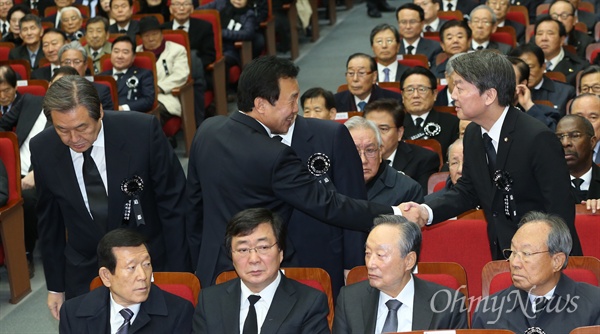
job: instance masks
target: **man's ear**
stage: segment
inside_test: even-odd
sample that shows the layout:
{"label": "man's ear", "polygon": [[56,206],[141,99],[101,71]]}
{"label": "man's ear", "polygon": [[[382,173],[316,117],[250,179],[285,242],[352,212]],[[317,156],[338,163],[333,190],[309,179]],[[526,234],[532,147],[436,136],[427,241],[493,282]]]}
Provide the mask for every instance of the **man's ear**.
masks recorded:
{"label": "man's ear", "polygon": [[111,285],[111,281],[112,275],[108,269],[109,268],[103,267],[102,266],[99,270],[99,276],[103,283],[106,287],[110,287]]}

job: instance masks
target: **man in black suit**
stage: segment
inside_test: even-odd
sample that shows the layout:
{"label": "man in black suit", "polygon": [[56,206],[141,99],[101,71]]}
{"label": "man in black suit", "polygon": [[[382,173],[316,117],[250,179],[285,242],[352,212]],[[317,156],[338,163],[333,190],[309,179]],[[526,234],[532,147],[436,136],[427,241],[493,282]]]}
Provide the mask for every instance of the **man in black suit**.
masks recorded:
{"label": "man in black suit", "polygon": [[[593,126],[596,138],[600,138],[600,97],[597,95],[589,93],[584,93],[573,99],[570,108],[570,113],[574,115],[578,115],[586,118]],[[600,139],[593,148],[593,162],[600,165]]]}
{"label": "man in black suit", "polygon": [[46,59],[50,62],[50,65],[41,67],[31,72],[31,79],[38,79],[50,81],[53,75],[54,71],[60,67],[60,60],[58,55],[59,49],[67,42],[67,38],[64,32],[55,28],[48,28],[42,37],[42,50]]}
{"label": "man in black suit", "polygon": [[560,22],[564,25],[567,35],[565,43],[574,47],[575,47],[577,56],[585,61],[586,53],[586,49],[588,45],[595,42],[594,39],[585,32],[580,31],[574,28],[575,23],[577,22],[575,16],[576,9],[568,0],[555,0],[549,8],[549,14],[551,18]]}
{"label": "man in black suit", "polygon": [[443,24],[439,33],[441,42],[440,44],[447,57],[443,62],[434,64],[436,65],[431,68],[431,71],[437,79],[443,79],[446,75],[446,68],[449,58],[460,53],[467,53],[471,47],[472,33],[471,29],[466,21],[450,20]]}
{"label": "man in black suit", "polygon": [[115,19],[115,23],[109,26],[109,33],[124,33],[128,35],[132,40],[136,40],[136,35],[139,30],[139,22],[135,20],[132,20],[133,10],[133,0],[111,0],[110,4],[111,8],[110,12],[111,16]]}
{"label": "man in black suit", "polygon": [[463,55],[452,60],[454,87],[453,96],[459,118],[473,121],[467,127],[464,137],[464,163],[463,174],[453,189],[441,197],[421,205],[413,203],[401,205],[405,217],[422,225],[440,222],[479,206],[483,209],[488,223],[488,235],[493,259],[501,259],[501,249],[510,248],[510,243],[522,215],[533,210],[542,210],[560,215],[567,222],[573,239],[573,254],[581,255],[581,247],[574,226],[575,211],[571,200],[565,200],[569,193],[568,171],[563,151],[555,134],[540,122],[511,106],[514,100],[516,81],[513,67],[505,57],[492,51],[485,50]]}
{"label": "man in black suit", "polygon": [[464,307],[464,294],[418,278],[411,274],[417,263],[422,237],[419,226],[403,217],[383,215],[374,219],[374,227],[369,234],[365,247],[365,260],[368,273],[368,280],[347,286],[342,289],[336,305],[333,329],[333,334],[354,333],[375,333],[402,332],[414,330],[427,330],[467,328],[467,313]]}
{"label": "man in black suit", "polygon": [[280,271],[280,265],[284,257],[285,247],[285,227],[279,216],[267,209],[261,208],[245,209],[237,214],[227,223],[225,239],[226,248],[239,277],[224,283],[202,289],[193,318],[193,332],[198,334],[209,333],[257,333],[259,328],[261,334],[290,333],[330,333],[327,321],[328,308],[327,299],[324,293],[291,279],[286,278],[285,274]]}
{"label": "man in black suit", "polygon": [[540,47],[532,43],[528,43],[519,46],[511,51],[509,56],[521,58],[529,67],[530,73],[527,85],[531,92],[531,100],[546,100],[552,102],[555,108],[562,117],[566,114],[566,106],[568,101],[575,97],[575,89],[573,86],[560,82],[552,80],[544,75],[546,67],[544,59],[544,53]]}
{"label": "man in black suit", "polygon": [[61,25],[60,16],[58,15],[63,8],[70,6],[75,3],[75,0],[56,0],[52,1],[47,1],[52,3],[50,5],[56,7],[57,11],[55,13],[48,16],[44,17],[45,13],[42,11],[39,12],[40,14],[43,18],[42,21],[44,22],[48,22],[52,23],[53,27],[59,29],[61,28]]}
{"label": "man in black suit", "polygon": [[189,271],[188,247],[185,238],[185,210],[184,206],[185,178],[182,168],[164,135],[156,117],[140,113],[103,111],[97,92],[88,80],[79,76],[65,76],[53,83],[46,94],[43,108],[54,124],[31,140],[32,163],[38,197],[38,224],[48,295],[48,306],[53,316],[58,319],[58,312],[65,298],[70,299],[88,291],[89,283],[97,273],[95,249],[99,241],[108,231],[121,227],[130,227],[147,237],[154,268],[159,271]]}
{"label": "man in black suit", "polygon": [[[351,199],[332,191],[312,175],[290,147],[269,137],[286,135],[298,112],[299,87],[296,78],[298,69],[291,61],[270,56],[265,56],[254,60],[245,67],[238,84],[238,107],[241,111],[232,113],[230,117],[212,117],[207,119],[195,136],[191,151],[188,172],[188,237],[197,274],[203,286],[210,286],[221,271],[231,269],[231,261],[227,258],[228,250],[221,244],[225,233],[225,223],[236,213],[249,207],[267,207],[279,213],[284,221],[288,221],[293,209],[298,209],[323,222],[340,227],[364,231],[369,228],[372,217],[393,211],[392,207]],[[315,173],[321,173],[327,164],[316,163]]]}
{"label": "man in black suit", "polygon": [[190,333],[193,311],[193,306],[189,301],[162,290],[152,283],[152,261],[144,236],[130,229],[121,228],[108,232],[100,241],[97,249],[98,267],[98,275],[102,281],[103,285],[84,295],[66,301],[60,311],[59,331],[64,334],[103,333]]}
{"label": "man in black suit", "polygon": [[408,68],[398,62],[398,56],[400,36],[397,28],[386,23],[383,23],[376,26],[371,30],[370,39],[371,46],[373,51],[375,60],[377,64],[378,80],[380,82],[399,82],[402,75]]}
{"label": "man in black suit", "polygon": [[346,65],[346,78],[348,90],[342,91],[335,94],[336,108],[338,112],[358,111],[362,111],[367,103],[383,98],[392,98],[400,101],[402,97],[397,93],[380,87],[376,84],[378,75],[377,72],[377,65],[374,58],[364,53],[354,53],[348,59]]}
{"label": "man in black suit", "polygon": [[404,173],[412,178],[419,183],[426,193],[427,187],[427,183],[430,175],[439,171],[440,163],[438,155],[431,151],[416,145],[410,144],[401,140],[404,132],[404,126],[405,114],[401,104],[394,100],[387,99],[383,99],[368,104],[365,109],[364,116],[367,120],[373,121],[379,129],[383,142],[382,155],[389,165],[395,169]]}
{"label": "man in black suit", "polygon": [[22,59],[27,60],[30,64],[32,69],[37,69],[39,65],[39,62],[43,57],[41,38],[43,31],[40,18],[32,14],[26,14],[19,22],[21,39],[23,40],[23,44],[12,49],[9,53],[9,59]]}
{"label": "man in black suit", "polygon": [[582,22],[587,26],[589,35],[590,34],[594,34],[594,31],[595,25],[598,19],[596,15],[599,13],[597,11],[595,16],[594,13],[593,13],[581,10],[579,10],[579,6],[580,0],[569,0],[573,6],[577,9],[575,13],[575,17],[577,20],[577,22]]}
{"label": "man in black suit", "polygon": [[442,10],[447,11],[454,11],[456,10],[461,11],[466,21],[469,19],[469,14],[479,3],[478,1],[468,0],[442,0]]}
{"label": "man in black suit", "polygon": [[17,75],[11,67],[7,65],[2,65],[0,68],[0,113],[4,115],[10,112],[13,107],[18,103],[21,98],[21,94],[17,90]]}
{"label": "man in black suit", "polygon": [[442,156],[447,157],[447,148],[451,144],[458,138],[459,134],[458,127],[459,123],[459,119],[450,113],[440,112],[432,109],[437,96],[437,82],[431,71],[421,67],[414,67],[405,72],[401,80],[401,85],[403,97],[404,109],[411,116],[404,119],[404,133],[402,138],[405,140],[426,139],[435,139],[440,143],[442,150]]}
{"label": "man in black suit", "polygon": [[127,36],[121,36],[113,40],[111,56],[111,61],[113,69],[101,73],[101,75],[106,75],[113,76],[117,84],[119,104],[118,110],[146,112],[150,112],[156,97],[154,87],[154,79],[151,71],[133,66],[135,55],[135,46],[132,40]]}
{"label": "man in black suit", "polygon": [[423,9],[424,13],[424,20],[423,25],[422,32],[437,32],[443,23],[444,23],[448,20],[441,19],[438,17],[438,13],[440,10],[440,6],[441,0],[413,0],[413,3],[419,6]]}
{"label": "man in black suit", "polygon": [[493,10],[495,14],[497,22],[497,27],[501,27],[508,26],[514,28],[516,36],[517,42],[519,45],[525,43],[525,26],[518,22],[511,20],[507,20],[506,17],[507,14],[511,5],[511,1],[507,0],[488,0],[484,3]]}
{"label": "man in black suit", "polygon": [[505,55],[509,53],[512,47],[510,45],[499,42],[493,41],[490,39],[492,34],[497,30],[497,23],[495,15],[492,9],[485,5],[480,5],[471,11],[469,22],[468,24],[472,31],[472,38],[470,48],[472,50],[494,49]]}
{"label": "man in black suit", "polygon": [[406,3],[398,8],[396,12],[396,16],[399,28],[399,32],[402,37],[402,41],[400,44],[400,54],[423,54],[428,58],[430,65],[435,64],[435,58],[442,50],[438,42],[427,39],[421,37],[421,33],[424,25],[425,13],[421,7],[412,3]]}

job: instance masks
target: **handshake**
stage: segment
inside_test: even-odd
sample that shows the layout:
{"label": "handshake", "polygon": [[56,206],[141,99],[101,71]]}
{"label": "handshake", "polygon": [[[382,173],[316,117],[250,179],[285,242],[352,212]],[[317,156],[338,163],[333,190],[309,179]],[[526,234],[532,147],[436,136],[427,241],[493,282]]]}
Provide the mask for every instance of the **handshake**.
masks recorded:
{"label": "handshake", "polygon": [[399,204],[398,207],[401,211],[401,214],[410,221],[417,223],[418,225],[422,227],[426,225],[428,221],[429,217],[429,212],[424,206],[414,202],[407,202]]}

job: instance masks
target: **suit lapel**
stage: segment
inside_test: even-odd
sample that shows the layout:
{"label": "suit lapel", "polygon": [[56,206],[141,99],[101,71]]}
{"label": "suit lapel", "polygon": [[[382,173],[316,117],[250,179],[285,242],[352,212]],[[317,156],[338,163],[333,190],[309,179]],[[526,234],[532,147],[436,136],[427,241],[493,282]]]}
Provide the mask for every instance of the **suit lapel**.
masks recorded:
{"label": "suit lapel", "polygon": [[154,315],[166,317],[168,313],[166,302],[162,291],[156,286],[152,284],[149,295],[147,300],[140,305],[140,309],[134,321],[131,325],[129,329],[129,333],[132,334],[142,329],[152,320],[152,316]]}
{"label": "suit lapel", "polygon": [[487,189],[482,193],[493,194],[492,185],[492,181],[489,175],[486,151],[483,142],[481,131],[481,127],[474,123],[473,126],[468,126],[469,135],[465,134],[465,143],[469,143],[471,152],[467,153],[466,149],[467,145],[465,145],[465,157],[469,155],[473,157],[474,166],[469,166],[469,168],[480,173],[485,176],[481,178],[482,182],[478,182],[474,179],[472,182],[481,184]]}
{"label": "suit lapel", "polygon": [[301,116],[297,116],[296,118],[292,140],[292,144],[291,146],[299,157],[305,162],[314,153],[311,149],[312,145],[310,145],[313,135],[312,129],[308,125],[306,120]]}
{"label": "suit lapel", "polygon": [[91,291],[84,299],[77,310],[75,314],[77,318],[84,318],[88,329],[87,333],[106,333],[110,332],[109,319],[110,306],[109,297],[109,292],[108,288],[101,286],[95,290]]}
{"label": "suit lapel", "polygon": [[274,297],[263,324],[261,328],[261,334],[277,333],[284,320],[288,318],[288,315],[297,301],[296,290],[285,276],[286,275],[281,274],[281,281],[275,293]]}
{"label": "suit lapel", "polygon": [[398,146],[396,154],[392,165],[396,170],[403,171],[406,167],[408,165],[408,161],[409,161],[413,158],[412,153],[412,148],[406,143],[401,142]]}
{"label": "suit lapel", "polygon": [[413,316],[412,323],[412,330],[429,329],[434,314],[431,310],[430,296],[427,288],[421,281],[413,275],[414,287]]}
{"label": "suit lapel", "polygon": [[364,325],[367,333],[374,333],[376,328],[376,317],[378,310],[379,294],[379,290],[372,287],[367,283],[364,285],[368,292],[363,298],[360,303],[361,312],[363,317]]}
{"label": "suit lapel", "polygon": [[232,333],[239,334],[240,330],[239,326],[240,322],[239,316],[241,292],[241,286],[240,279],[236,278],[234,283],[229,285],[230,286],[226,289],[227,295],[221,300],[220,307],[221,307],[220,312],[223,317],[223,328],[225,329],[224,333]]}
{"label": "suit lapel", "polygon": [[512,144],[513,140],[513,131],[514,133],[517,118],[520,117],[520,112],[517,110],[510,107],[508,111],[502,126],[498,146],[498,152],[496,162],[496,170],[503,170],[505,166],[510,148]]}

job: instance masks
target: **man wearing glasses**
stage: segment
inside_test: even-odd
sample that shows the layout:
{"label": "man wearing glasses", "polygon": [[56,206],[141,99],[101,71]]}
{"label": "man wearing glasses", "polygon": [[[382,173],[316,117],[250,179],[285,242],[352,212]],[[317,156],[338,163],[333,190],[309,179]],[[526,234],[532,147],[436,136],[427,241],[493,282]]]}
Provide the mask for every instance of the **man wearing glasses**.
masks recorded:
{"label": "man wearing glasses", "polygon": [[593,147],[593,160],[595,164],[600,164],[600,141],[598,140],[600,137],[600,98],[597,94],[585,93],[578,96],[572,101],[570,112],[571,114],[581,116],[587,119],[591,123],[594,130],[594,134],[597,140],[596,144]]}
{"label": "man wearing glasses", "polygon": [[423,25],[422,32],[435,32],[439,31],[439,29],[447,20],[442,19],[438,18],[438,13],[440,9],[440,0],[416,0],[412,2],[419,6],[423,9],[424,13],[424,20]]}
{"label": "man wearing glasses", "polygon": [[561,272],[567,265],[571,249],[573,244],[569,230],[563,220],[558,216],[534,211],[526,214],[521,221],[518,229],[513,238],[509,249],[504,249],[503,254],[510,264],[510,271],[513,285],[508,288],[482,300],[479,304],[472,321],[472,328],[497,329],[507,329],[517,333],[534,333],[557,334],[568,333],[575,328],[600,324],[600,288],[584,283],[576,282]]}
{"label": "man wearing glasses", "polygon": [[210,333],[330,333],[327,321],[327,315],[329,311],[325,294],[313,288],[286,277],[279,267],[284,256],[285,244],[284,229],[281,219],[269,210],[262,208],[242,210],[230,220],[226,227],[225,244],[236,272],[239,277],[221,284],[203,288],[198,298],[198,303],[193,318],[193,333]]}
{"label": "man wearing glasses", "polygon": [[522,24],[516,21],[505,19],[511,5],[511,1],[507,0],[488,0],[485,4],[493,10],[496,17],[497,27],[501,27],[508,26],[513,27],[515,31],[518,44],[523,44],[525,41],[525,26]]}
{"label": "man wearing glasses", "polygon": [[564,26],[567,33],[567,37],[566,44],[571,45],[577,50],[577,55],[581,58],[585,59],[586,53],[586,49],[589,44],[594,43],[594,39],[583,32],[573,28],[577,21],[577,19],[574,14],[576,9],[568,0],[556,0],[549,6],[549,13],[550,17],[564,24]]}
{"label": "man wearing glasses", "polygon": [[435,64],[435,58],[442,50],[439,43],[421,37],[421,33],[423,29],[425,14],[421,7],[412,3],[408,3],[399,7],[396,12],[396,16],[400,34],[403,38],[400,44],[400,54],[408,54],[412,55],[417,54],[422,54],[427,57],[431,65]]}
{"label": "man wearing glasses", "polygon": [[511,49],[510,45],[490,40],[491,35],[497,30],[497,22],[496,17],[492,9],[484,5],[480,5],[473,10],[470,15],[469,26],[472,31],[472,37],[470,49],[473,50],[494,49],[498,50],[503,54],[508,54]]}

